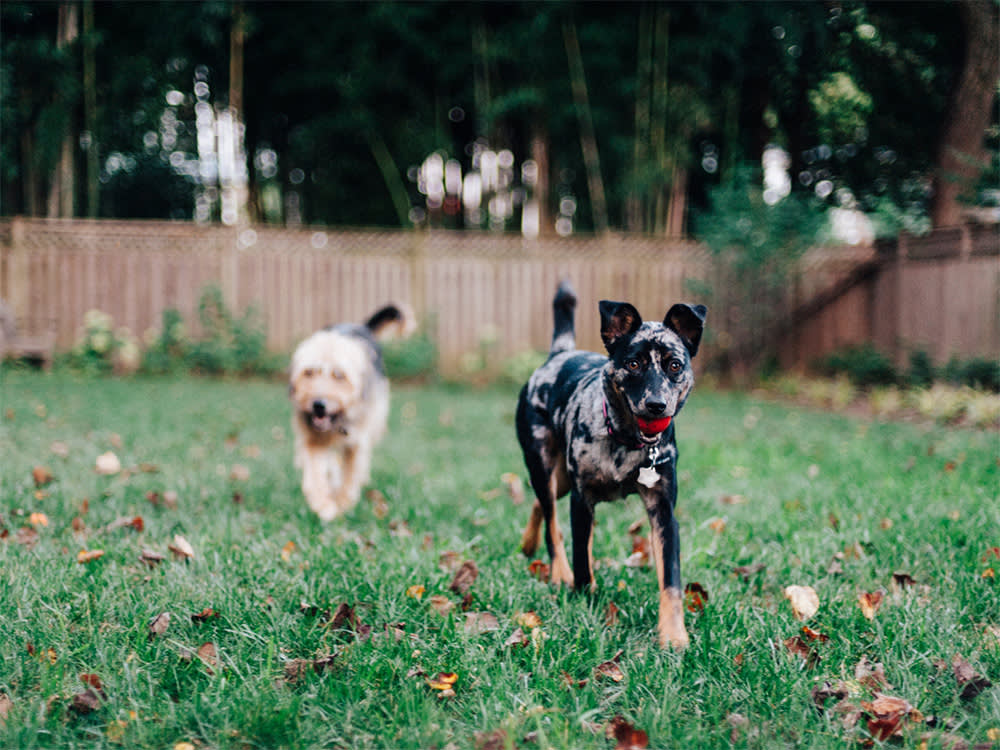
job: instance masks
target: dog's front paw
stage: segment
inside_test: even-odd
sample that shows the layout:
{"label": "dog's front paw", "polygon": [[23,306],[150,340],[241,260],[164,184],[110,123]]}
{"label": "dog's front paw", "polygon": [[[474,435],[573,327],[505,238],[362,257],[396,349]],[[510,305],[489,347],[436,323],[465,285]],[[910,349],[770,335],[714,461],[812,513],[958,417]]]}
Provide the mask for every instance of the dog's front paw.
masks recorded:
{"label": "dog's front paw", "polygon": [[668,589],[660,592],[658,628],[660,645],[664,648],[673,648],[677,650],[684,650],[689,644],[689,637],[684,624],[683,601],[683,594],[677,589]]}
{"label": "dog's front paw", "polygon": [[321,521],[328,522],[336,518],[340,513],[340,508],[332,501],[318,506],[313,506],[313,509]]}

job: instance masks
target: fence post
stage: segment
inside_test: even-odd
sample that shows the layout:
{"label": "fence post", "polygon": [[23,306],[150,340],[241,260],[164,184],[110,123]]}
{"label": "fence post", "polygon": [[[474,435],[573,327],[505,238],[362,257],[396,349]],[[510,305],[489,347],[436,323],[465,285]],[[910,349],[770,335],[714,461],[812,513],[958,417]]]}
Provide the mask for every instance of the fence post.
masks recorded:
{"label": "fence post", "polygon": [[427,231],[416,229],[410,233],[410,307],[418,318],[418,323],[423,324],[427,322],[426,294],[427,272],[427,254],[426,241]]}

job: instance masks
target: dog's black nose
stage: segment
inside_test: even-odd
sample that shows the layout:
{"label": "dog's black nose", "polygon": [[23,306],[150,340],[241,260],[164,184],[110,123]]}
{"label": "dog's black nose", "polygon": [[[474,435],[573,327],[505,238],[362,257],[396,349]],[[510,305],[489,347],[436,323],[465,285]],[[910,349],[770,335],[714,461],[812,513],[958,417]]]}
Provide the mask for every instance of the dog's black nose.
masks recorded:
{"label": "dog's black nose", "polygon": [[327,411],[325,402],[321,400],[315,400],[312,404],[312,411],[315,416],[320,417],[324,417]]}
{"label": "dog's black nose", "polygon": [[649,400],[645,405],[648,412],[654,415],[658,415],[663,414],[666,408],[666,404],[664,402]]}

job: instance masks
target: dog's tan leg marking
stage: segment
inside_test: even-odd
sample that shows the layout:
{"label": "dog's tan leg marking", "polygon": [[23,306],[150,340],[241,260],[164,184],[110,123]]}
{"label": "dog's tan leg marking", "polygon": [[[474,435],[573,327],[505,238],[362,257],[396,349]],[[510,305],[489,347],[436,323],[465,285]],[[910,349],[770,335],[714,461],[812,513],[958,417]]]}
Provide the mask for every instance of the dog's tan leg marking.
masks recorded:
{"label": "dog's tan leg marking", "polygon": [[553,553],[550,571],[550,582],[567,585],[573,588],[574,584],[573,573],[566,554],[563,536],[557,520],[557,505],[554,498],[559,497],[558,490],[560,489],[558,472],[554,472],[550,480],[550,494],[553,499],[552,515],[549,530],[553,544]]}
{"label": "dog's tan leg marking", "polygon": [[658,633],[661,647],[666,648],[670,645],[676,649],[685,649],[689,643],[689,638],[684,624],[683,592],[676,588],[665,588],[664,583],[664,566],[661,547],[657,540],[659,536],[659,528],[651,515],[650,546],[653,554],[659,589]]}
{"label": "dog's tan leg marking", "polygon": [[370,450],[367,445],[347,446],[343,452],[342,475],[342,483],[336,493],[335,500],[340,511],[350,510],[357,502],[360,496],[363,485],[368,480],[370,468]]}
{"label": "dog's tan leg marking", "polygon": [[530,557],[534,555],[538,548],[540,540],[540,530],[543,519],[543,514],[541,504],[536,498],[533,504],[530,517],[523,533],[521,543],[521,549],[524,555]]}

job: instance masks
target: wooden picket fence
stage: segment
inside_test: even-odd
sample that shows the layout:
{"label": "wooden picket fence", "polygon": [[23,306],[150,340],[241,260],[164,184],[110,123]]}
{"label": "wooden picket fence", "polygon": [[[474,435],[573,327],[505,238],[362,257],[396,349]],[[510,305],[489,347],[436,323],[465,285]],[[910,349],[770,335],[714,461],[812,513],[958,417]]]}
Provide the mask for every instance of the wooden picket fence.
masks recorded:
{"label": "wooden picket fence", "polygon": [[[266,323],[269,348],[285,353],[310,332],[333,322],[362,320],[384,302],[408,302],[439,349],[442,370],[454,371],[467,353],[486,350],[498,360],[525,350],[546,350],[551,334],[551,298],[560,279],[570,278],[578,294],[578,344],[599,349],[598,299],[631,300],[643,314],[659,318],[675,300],[701,301],[695,290],[712,276],[709,254],[695,242],[635,236],[524,238],[518,235],[468,232],[251,227],[239,229],[160,221],[46,220],[0,219],[0,295],[23,328],[53,333],[58,348],[72,347],[86,311],[98,308],[138,336],[158,326],[164,309],[177,308],[187,321],[196,321],[199,297],[207,287],[217,286],[234,312],[254,305]],[[964,230],[938,241],[938,249],[929,253],[925,241],[910,237],[899,254],[868,248],[820,248],[804,257],[792,296],[782,360],[798,366],[841,346],[872,341],[894,353],[930,340],[929,352],[939,357],[999,354],[997,234]],[[859,280],[858,269],[875,269]]]}

